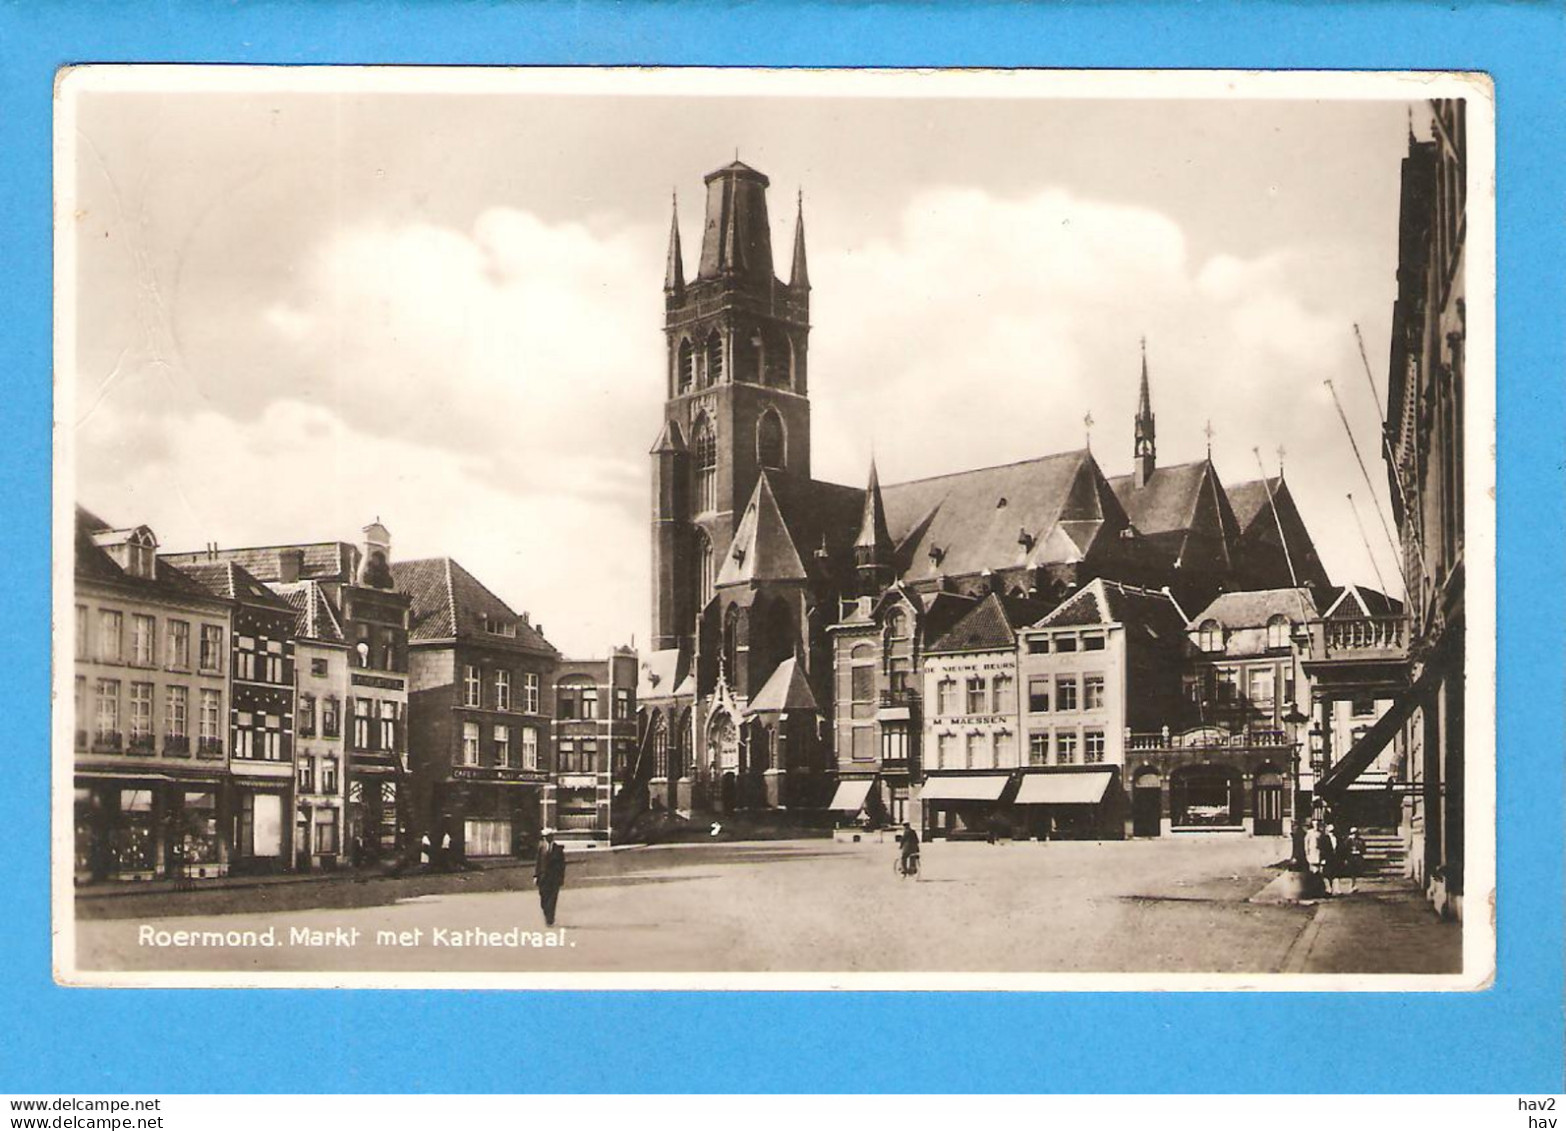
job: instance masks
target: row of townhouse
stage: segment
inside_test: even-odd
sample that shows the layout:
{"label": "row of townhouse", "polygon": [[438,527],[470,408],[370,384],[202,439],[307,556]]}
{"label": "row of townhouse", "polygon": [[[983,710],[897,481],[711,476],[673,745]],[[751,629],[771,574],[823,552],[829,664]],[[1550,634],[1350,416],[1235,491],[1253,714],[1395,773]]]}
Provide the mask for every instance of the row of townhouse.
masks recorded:
{"label": "row of townhouse", "polygon": [[526,853],[546,825],[579,840],[607,840],[615,775],[634,755],[636,656],[618,648],[601,660],[566,661],[525,613],[520,616],[451,558],[393,562],[389,532],[377,521],[364,529],[362,543],[330,542],[161,554],[150,527],[115,528],[79,508],[75,546],[74,789],[75,870],[78,881],[185,877],[321,868],[413,858],[425,844],[463,859]]}
{"label": "row of townhouse", "polygon": [[[1282,836],[1299,797],[1308,806],[1323,751],[1348,751],[1388,708],[1384,699],[1316,700],[1308,671],[1319,624],[1400,613],[1394,601],[1364,588],[1284,588],[1223,594],[1190,618],[1170,593],[1097,578],[1052,608],[1028,597],[993,592],[981,598],[905,591],[851,603],[836,639],[838,785],[829,807],[861,824],[913,822],[934,836],[1119,837],[1219,831]],[[1392,766],[1382,766],[1350,797],[1351,819],[1376,827],[1395,825],[1397,802],[1391,791]]]}

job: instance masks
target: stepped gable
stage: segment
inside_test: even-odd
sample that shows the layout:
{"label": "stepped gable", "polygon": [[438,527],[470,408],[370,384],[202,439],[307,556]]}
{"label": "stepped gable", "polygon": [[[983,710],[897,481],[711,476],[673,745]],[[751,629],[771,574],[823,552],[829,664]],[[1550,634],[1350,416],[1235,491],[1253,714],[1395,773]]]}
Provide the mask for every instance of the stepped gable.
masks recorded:
{"label": "stepped gable", "polygon": [[888,527],[898,547],[898,562],[903,578],[911,581],[979,574],[985,571],[1077,562],[1091,553],[1103,530],[1124,527],[1127,517],[1088,451],[1076,450],[1000,466],[882,486]]}

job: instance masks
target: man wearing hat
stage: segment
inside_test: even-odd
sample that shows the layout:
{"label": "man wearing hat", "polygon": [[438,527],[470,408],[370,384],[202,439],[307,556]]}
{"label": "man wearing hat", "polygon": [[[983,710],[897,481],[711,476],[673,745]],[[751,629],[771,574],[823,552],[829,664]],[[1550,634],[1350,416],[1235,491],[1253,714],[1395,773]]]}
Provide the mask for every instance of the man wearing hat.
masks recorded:
{"label": "man wearing hat", "polygon": [[546,925],[553,926],[559,893],[564,881],[566,865],[564,847],[555,841],[555,829],[546,827],[542,831],[542,837],[536,852],[534,876]]}

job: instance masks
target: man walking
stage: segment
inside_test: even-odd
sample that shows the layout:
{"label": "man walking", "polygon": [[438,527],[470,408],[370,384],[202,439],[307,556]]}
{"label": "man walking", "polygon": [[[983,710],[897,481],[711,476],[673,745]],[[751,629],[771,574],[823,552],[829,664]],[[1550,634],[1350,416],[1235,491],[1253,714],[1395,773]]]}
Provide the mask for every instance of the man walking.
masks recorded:
{"label": "man walking", "polygon": [[898,838],[900,853],[900,873],[904,876],[918,877],[920,858],[920,839],[917,832],[908,822],[904,822],[901,833]]}
{"label": "man walking", "polygon": [[553,927],[559,893],[564,881],[566,865],[564,847],[555,841],[555,831],[551,828],[544,828],[536,854],[534,876],[546,925]]}

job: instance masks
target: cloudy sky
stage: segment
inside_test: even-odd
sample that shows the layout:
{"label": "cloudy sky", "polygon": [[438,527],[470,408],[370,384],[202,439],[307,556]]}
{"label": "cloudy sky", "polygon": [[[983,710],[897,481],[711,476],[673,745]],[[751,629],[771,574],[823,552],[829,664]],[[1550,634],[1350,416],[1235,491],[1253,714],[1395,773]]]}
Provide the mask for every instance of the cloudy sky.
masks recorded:
{"label": "cloudy sky", "polygon": [[1334,379],[1383,499],[1374,405],[1352,335],[1358,321],[1383,395],[1395,267],[1399,161],[1406,147],[1407,106],[1399,102],[1129,101],[493,94],[486,93],[84,93],[77,106],[76,435],[79,500],[114,523],[149,522],[167,549],[343,538],[378,516],[391,528],[397,557],[452,555],[578,655],[648,635],[648,460],[662,399],[662,285],[671,193],[678,191],[689,271],[699,242],[701,176],[738,155],[770,176],[775,258],[788,263],[795,191],[803,188],[813,289],[812,386],[817,477],[860,484],[872,444],[885,482],[1078,448],[1091,411],[1093,449],[1108,475],[1129,470],[1141,335],[1147,335],[1161,464],[1201,458],[1210,419],[1214,460],[1226,481],[1256,478],[1255,447],[1272,473],[1284,446],[1287,475],[1334,580],[1377,581],[1344,494],[1353,491],[1388,586],[1398,590],[1394,565],[1322,379]]}

